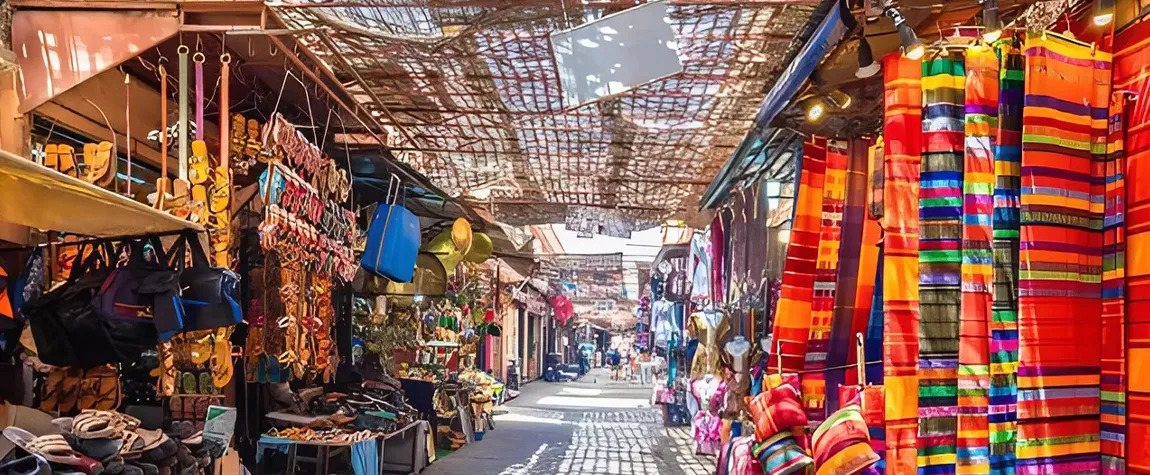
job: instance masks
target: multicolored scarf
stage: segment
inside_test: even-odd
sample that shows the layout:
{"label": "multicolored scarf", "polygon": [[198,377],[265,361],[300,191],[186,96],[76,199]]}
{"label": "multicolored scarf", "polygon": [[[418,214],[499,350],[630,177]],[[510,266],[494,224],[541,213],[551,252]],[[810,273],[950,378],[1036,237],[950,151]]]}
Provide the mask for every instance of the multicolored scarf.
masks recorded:
{"label": "multicolored scarf", "polygon": [[919,248],[921,313],[919,359],[918,465],[920,475],[943,475],[955,473],[957,426],[959,316],[961,312],[961,292],[964,119],[964,68],[961,60],[945,57],[939,57],[923,64],[922,84],[924,99],[920,210],[921,239]]}
{"label": "multicolored scarf", "polygon": [[[773,341],[769,350],[768,368],[776,368],[780,361],[784,372],[794,373],[803,369],[811,322],[811,313],[822,213],[822,202],[826,164],[826,148],[807,141],[804,145],[799,188],[796,195],[793,221],[782,280],[782,288],[772,332]],[[776,348],[781,348],[781,354],[777,354]]]}
{"label": "multicolored scarf", "polygon": [[839,253],[843,236],[843,205],[846,192],[847,160],[847,141],[831,140],[826,142],[826,164],[825,181],[822,204],[822,218],[808,345],[805,357],[805,374],[802,380],[803,404],[812,423],[822,422],[826,417],[825,404],[826,388],[823,370],[826,366],[826,362],[831,326],[834,313],[836,287],[838,283]]}
{"label": "multicolored scarf", "polygon": [[993,271],[992,217],[994,210],[995,164],[992,144],[998,129],[999,62],[996,51],[986,46],[968,48],[966,55],[965,133],[966,153],[963,182],[962,273],[962,307],[959,342],[958,399],[956,469],[959,473],[989,473],[989,434],[987,417],[990,372],[989,351],[989,327],[992,309]]}
{"label": "multicolored scarf", "polygon": [[884,204],[885,235],[884,240],[883,300],[884,322],[883,336],[884,384],[886,392],[886,411],[887,473],[894,475],[917,474],[917,434],[919,391],[917,368],[919,352],[919,250],[919,183],[921,164],[922,119],[921,62],[893,53],[883,57],[885,99],[884,110],[885,161]]}
{"label": "multicolored scarf", "polygon": [[[884,263],[883,244],[879,243],[876,247],[877,253],[874,282],[874,293],[866,331],[864,356],[867,361],[877,361],[879,364],[868,364],[865,369],[867,384],[882,385],[884,372],[883,357],[884,348],[883,343],[884,316],[883,307],[883,281]],[[882,458],[875,466],[879,473],[884,473],[886,465],[885,458],[887,453],[885,427],[870,426],[868,428],[871,439],[871,445]]]}
{"label": "multicolored scarf", "polygon": [[[876,220],[868,217],[865,200],[868,192],[868,151],[869,141],[859,139],[850,141],[845,201],[843,210],[842,243],[840,251],[835,309],[830,336],[826,365],[830,368],[839,368],[856,363],[857,357],[853,343],[855,334],[861,332],[865,333],[874,291],[874,280],[879,227]],[[839,401],[839,387],[845,384],[858,385],[857,372],[852,369],[836,369],[825,371],[827,393],[826,406],[827,413],[833,413],[848,401]]]}
{"label": "multicolored scarf", "polygon": [[994,246],[994,291],[991,322],[989,408],[988,415],[990,439],[990,475],[1013,475],[1015,471],[1015,453],[1017,388],[1018,334],[1017,316],[1019,249],[1019,203],[1023,97],[1024,59],[1014,39],[1006,39],[996,45],[1001,63],[999,81],[998,117],[999,123],[994,151],[995,177],[993,230]]}
{"label": "multicolored scarf", "polygon": [[1104,182],[1092,175],[1094,155],[1105,158],[1111,66],[1110,54],[1050,33],[1030,33],[1026,45],[1026,94],[1023,115],[1023,134],[1020,239],[1018,413],[1016,456],[1019,474],[1099,472],[1101,329],[1102,234],[1104,207]]}

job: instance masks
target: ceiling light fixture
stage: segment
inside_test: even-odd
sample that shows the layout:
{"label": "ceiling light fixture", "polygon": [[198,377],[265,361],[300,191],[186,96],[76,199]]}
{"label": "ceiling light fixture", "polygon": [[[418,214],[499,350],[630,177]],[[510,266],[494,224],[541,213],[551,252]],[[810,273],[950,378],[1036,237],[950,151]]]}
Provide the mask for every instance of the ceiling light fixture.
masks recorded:
{"label": "ceiling light fixture", "polygon": [[821,97],[813,97],[805,101],[803,105],[805,117],[809,123],[816,124],[820,122],[825,117],[827,110],[827,104]]}
{"label": "ceiling light fixture", "polygon": [[1113,21],[1115,6],[1115,0],[1095,0],[1093,12],[1093,23],[1097,26],[1104,26],[1108,25]]}
{"label": "ceiling light fixture", "polygon": [[998,0],[981,0],[984,28],[982,38],[986,43],[991,43],[998,40],[1001,37],[1003,28],[999,15]]}
{"label": "ceiling light fixture", "polygon": [[874,61],[872,49],[864,34],[860,39],[858,49],[858,69],[855,74],[857,78],[867,78],[872,77],[878,73],[881,69],[880,65]]}
{"label": "ceiling light fixture", "polygon": [[839,109],[842,110],[849,108],[852,103],[852,97],[848,94],[840,90],[836,89],[827,96],[828,101]]}
{"label": "ceiling light fixture", "polygon": [[884,14],[893,20],[897,29],[901,44],[902,51],[905,57],[912,60],[919,60],[925,55],[925,46],[917,36],[912,28],[907,24],[904,16],[893,6],[887,6],[884,10]]}

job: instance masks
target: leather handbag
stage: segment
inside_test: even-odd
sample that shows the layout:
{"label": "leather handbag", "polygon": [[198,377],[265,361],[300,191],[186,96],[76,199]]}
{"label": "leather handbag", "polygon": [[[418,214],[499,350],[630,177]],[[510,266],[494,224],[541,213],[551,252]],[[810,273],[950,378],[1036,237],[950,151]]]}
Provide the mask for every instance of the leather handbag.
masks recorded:
{"label": "leather handbag", "polygon": [[419,220],[412,212],[396,202],[403,190],[397,176],[392,175],[385,201],[378,205],[369,226],[364,252],[361,261],[361,267],[370,272],[387,278],[396,282],[411,282],[414,273],[416,260],[421,240]]}
{"label": "leather handbag", "polygon": [[243,321],[243,312],[239,302],[239,276],[228,268],[212,267],[200,242],[194,234],[186,234],[181,236],[173,247],[174,256],[178,265],[183,266],[185,250],[190,252],[192,265],[182,270],[179,279],[180,286],[183,290],[178,299],[183,309],[183,331],[208,330],[235,325]]}

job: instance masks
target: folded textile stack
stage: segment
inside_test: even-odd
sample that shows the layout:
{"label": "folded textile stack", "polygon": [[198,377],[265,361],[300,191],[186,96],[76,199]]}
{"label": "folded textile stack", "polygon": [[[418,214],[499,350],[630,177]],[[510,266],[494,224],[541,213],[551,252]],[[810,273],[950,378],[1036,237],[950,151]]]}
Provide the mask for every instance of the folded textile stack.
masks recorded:
{"label": "folded textile stack", "polygon": [[844,407],[832,414],[816,429],[812,437],[814,460],[818,475],[851,475],[864,473],[881,459],[871,446],[867,425],[860,411],[860,406],[851,404]]}
{"label": "folded textile stack", "polygon": [[748,402],[748,407],[754,426],[754,437],[757,443],[753,445],[751,453],[760,462],[763,472],[768,475],[784,475],[803,472],[815,462],[802,448],[803,431],[808,422],[806,414],[801,405],[798,376],[794,374],[786,375],[770,375],[764,377],[764,390]]}

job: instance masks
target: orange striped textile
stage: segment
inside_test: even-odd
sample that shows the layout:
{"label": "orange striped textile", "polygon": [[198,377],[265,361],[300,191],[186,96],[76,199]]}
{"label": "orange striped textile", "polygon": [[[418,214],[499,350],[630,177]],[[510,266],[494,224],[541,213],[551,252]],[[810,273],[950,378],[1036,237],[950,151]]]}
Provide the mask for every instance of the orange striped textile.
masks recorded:
{"label": "orange striped textile", "polygon": [[[776,368],[780,362],[784,372],[795,373],[803,370],[811,323],[812,305],[822,217],[822,205],[826,166],[826,142],[821,138],[804,143],[799,187],[795,201],[794,216],[783,274],[781,281],[782,286],[772,333],[772,340],[769,356],[769,368]],[[776,354],[776,348],[781,348],[781,354]]]}
{"label": "orange striped textile", "polygon": [[836,298],[836,288],[838,284],[839,253],[841,248],[844,198],[846,193],[847,161],[847,141],[827,140],[825,180],[822,203],[822,218],[815,277],[809,338],[805,358],[805,371],[801,382],[803,406],[807,412],[809,422],[816,424],[826,419],[825,401],[826,397],[825,376],[822,371],[825,367]]}
{"label": "orange striped textile", "polygon": [[922,63],[893,53],[883,57],[884,89],[884,138],[885,142],[884,185],[884,219],[885,223],[883,281],[884,337],[883,341],[884,383],[886,394],[886,473],[892,475],[917,474],[918,377],[917,370],[919,348],[919,183],[921,167],[922,133]]}

